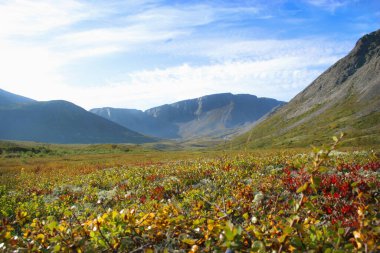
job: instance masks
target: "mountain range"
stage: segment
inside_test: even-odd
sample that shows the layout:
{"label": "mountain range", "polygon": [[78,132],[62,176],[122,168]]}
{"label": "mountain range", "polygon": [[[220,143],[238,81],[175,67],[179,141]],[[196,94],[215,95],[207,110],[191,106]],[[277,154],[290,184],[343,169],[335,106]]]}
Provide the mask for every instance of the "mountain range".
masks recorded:
{"label": "mountain range", "polygon": [[141,143],[158,141],[156,138],[148,137],[140,134],[93,114],[74,104],[69,102],[60,100],[54,101],[40,102],[14,94],[8,92],[0,89],[0,117],[1,121],[0,128],[0,139],[7,140],[17,140],[56,143]]}
{"label": "mountain range", "polygon": [[259,98],[253,95],[245,94],[234,95],[230,93],[224,93],[205,96],[198,98],[181,101],[171,104],[167,104],[149,109],[144,111],[129,109],[101,108],[89,110],[96,114],[140,133],[167,139],[181,139],[198,138],[203,136],[220,138],[225,137],[238,132],[246,126],[248,126],[275,108],[284,104],[284,102],[268,98]]}
{"label": "mountain range", "polygon": [[229,93],[211,95],[160,106],[144,111],[132,109],[124,109],[104,108],[94,109],[90,112],[74,104],[64,100],[46,101],[42,102],[14,94],[0,89],[0,139],[43,142],[52,143],[139,143],[156,142],[160,139],[175,139],[198,138],[203,136],[219,138],[241,131],[277,106],[281,106],[284,102],[266,98],[258,98],[253,95],[242,94],[238,95],[233,95]]}
{"label": "mountain range", "polygon": [[341,59],[328,69],[288,103],[257,123],[252,130],[232,141],[235,147],[247,146],[252,148],[269,147],[284,147],[326,143],[333,135],[337,135],[341,131],[347,134],[343,142],[346,145],[354,146],[380,144],[380,29],[362,37],[348,55]]}

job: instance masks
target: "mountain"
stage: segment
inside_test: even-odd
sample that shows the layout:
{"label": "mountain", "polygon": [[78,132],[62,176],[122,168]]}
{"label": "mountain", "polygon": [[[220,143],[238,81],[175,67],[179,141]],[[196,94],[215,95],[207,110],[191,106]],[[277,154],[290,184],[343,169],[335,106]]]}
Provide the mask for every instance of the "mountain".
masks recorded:
{"label": "mountain", "polygon": [[[1,121],[0,128],[0,139],[7,140],[13,140],[32,141],[54,143],[133,143],[154,142],[156,139],[144,136],[89,112],[78,106],[69,102],[60,100],[56,101],[38,102],[9,93],[2,92],[8,100],[3,100],[3,96],[0,97],[1,104],[9,104],[0,108],[0,117]],[[10,103],[9,101],[25,102],[29,103]]]}
{"label": "mountain", "polygon": [[116,123],[135,131],[151,136],[155,136],[163,138],[178,138],[177,132],[179,127],[174,124],[158,119],[140,110],[132,109],[125,109],[111,108],[107,107],[105,108],[97,108],[90,110],[91,112]]}
{"label": "mountain", "polygon": [[222,93],[181,101],[171,104],[167,104],[149,109],[145,111],[126,109],[104,108],[100,108],[89,110],[92,112],[135,131],[154,136],[171,139],[178,138],[182,138],[186,139],[203,136],[214,137],[223,137],[237,132],[248,125],[256,121],[274,108],[283,104],[283,102],[267,98],[259,98],[253,95],[243,94],[234,95],[230,93]]}
{"label": "mountain", "polygon": [[348,134],[342,143],[350,146],[380,144],[380,29],[361,38],[351,52],[328,69],[287,104],[276,111],[254,126],[252,130],[232,141],[235,146],[247,146],[255,148],[262,147],[276,147],[303,146],[314,144],[328,143],[332,136],[342,131]]}
{"label": "mountain", "polygon": [[4,107],[13,105],[26,103],[35,102],[35,100],[21,96],[8,92],[2,89],[0,89],[0,107]]}

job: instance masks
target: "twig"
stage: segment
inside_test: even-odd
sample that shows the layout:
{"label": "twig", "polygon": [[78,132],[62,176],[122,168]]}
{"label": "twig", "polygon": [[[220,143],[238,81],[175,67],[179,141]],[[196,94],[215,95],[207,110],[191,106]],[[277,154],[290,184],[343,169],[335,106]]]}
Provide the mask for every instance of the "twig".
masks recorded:
{"label": "twig", "polygon": [[105,237],[101,230],[101,227],[99,226],[100,224],[98,225],[99,229],[99,232],[101,236],[107,244],[112,251],[112,252],[116,252],[119,250],[115,249],[114,248],[107,238]]}
{"label": "twig", "polygon": [[218,205],[209,201],[202,196],[201,195],[197,195],[203,200],[204,200],[204,201],[212,206],[214,206],[224,214],[225,214],[226,217],[230,215],[225,211]]}
{"label": "twig", "polygon": [[131,253],[135,253],[141,251],[146,247],[150,246],[152,244],[150,243],[143,245],[138,248],[137,248],[133,250],[129,252]]}

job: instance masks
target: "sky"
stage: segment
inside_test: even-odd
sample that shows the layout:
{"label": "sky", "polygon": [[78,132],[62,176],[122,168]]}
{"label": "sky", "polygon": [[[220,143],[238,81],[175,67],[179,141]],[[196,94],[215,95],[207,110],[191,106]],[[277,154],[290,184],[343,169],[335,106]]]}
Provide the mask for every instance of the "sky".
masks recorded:
{"label": "sky", "polygon": [[101,107],[134,108],[143,110],[164,104],[211,94],[229,92],[236,94],[242,93],[288,101],[307,86],[330,66],[349,52],[360,37],[380,28],[380,0],[374,0],[207,0],[203,1],[189,0],[131,0],[125,1],[75,0],[53,1],[37,0],[0,0],[0,88],[21,95],[42,101],[61,99],[70,101],[86,109]]}

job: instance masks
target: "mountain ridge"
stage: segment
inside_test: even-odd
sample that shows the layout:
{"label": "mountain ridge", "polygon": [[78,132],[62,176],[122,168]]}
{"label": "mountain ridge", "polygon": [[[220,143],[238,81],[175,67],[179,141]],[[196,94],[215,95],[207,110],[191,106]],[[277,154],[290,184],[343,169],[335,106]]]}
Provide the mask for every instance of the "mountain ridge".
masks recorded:
{"label": "mountain ridge", "polygon": [[275,107],[283,105],[284,102],[268,98],[259,98],[255,95],[243,94],[219,93],[196,98],[179,101],[171,104],[166,104],[148,109],[144,111],[135,112],[140,118],[139,124],[134,124],[133,121],[137,121],[137,116],[132,113],[131,109],[109,108],[95,108],[90,111],[133,130],[162,138],[177,139],[188,139],[202,136],[215,137],[220,137],[232,133],[237,131],[247,124],[256,121]]}

